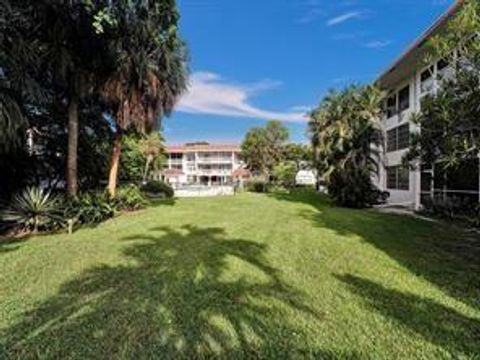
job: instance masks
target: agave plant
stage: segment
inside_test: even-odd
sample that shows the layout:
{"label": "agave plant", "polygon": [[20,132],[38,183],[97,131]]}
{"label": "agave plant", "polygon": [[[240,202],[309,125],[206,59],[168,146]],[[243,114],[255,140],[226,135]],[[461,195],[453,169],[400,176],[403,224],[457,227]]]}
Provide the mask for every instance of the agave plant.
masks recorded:
{"label": "agave plant", "polygon": [[26,230],[36,232],[40,229],[46,229],[56,221],[60,220],[59,213],[60,202],[59,198],[44,190],[38,187],[28,187],[20,193],[14,196],[8,208],[2,212],[1,217],[2,221],[14,223]]}

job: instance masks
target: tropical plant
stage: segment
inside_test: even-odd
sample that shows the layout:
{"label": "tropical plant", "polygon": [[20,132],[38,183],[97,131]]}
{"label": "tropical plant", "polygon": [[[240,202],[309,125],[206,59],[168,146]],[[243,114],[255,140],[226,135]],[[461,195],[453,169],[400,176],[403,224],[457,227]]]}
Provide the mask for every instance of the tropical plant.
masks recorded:
{"label": "tropical plant", "polygon": [[480,126],[478,121],[480,97],[480,42],[478,36],[480,29],[480,3],[476,1],[466,2],[457,15],[451,19],[447,30],[430,41],[425,61],[441,58],[448,66],[450,76],[437,79],[441,86],[435,94],[422,98],[421,111],[413,115],[412,120],[422,131],[412,134],[410,149],[404,158],[405,163],[412,166],[419,164],[435,165],[436,168],[447,172],[455,170],[472,160],[476,161],[480,152]]}
{"label": "tropical plant", "polygon": [[106,192],[87,192],[78,194],[75,198],[70,198],[66,204],[63,217],[68,221],[77,224],[92,225],[100,223],[115,216],[116,212],[116,204]]}
{"label": "tropical plant", "polygon": [[372,182],[372,175],[378,174],[380,162],[380,154],[383,144],[383,138],[380,123],[382,92],[373,86],[351,86],[341,91],[333,91],[323,99],[319,106],[310,113],[309,131],[314,149],[317,169],[326,181],[329,194],[338,205],[350,207],[362,207],[370,205],[372,200],[371,193],[374,189]]}
{"label": "tropical plant", "polygon": [[164,150],[163,143],[163,138],[159,132],[153,132],[140,140],[138,146],[140,152],[144,158],[145,162],[145,167],[143,175],[143,182],[146,182],[149,171],[152,166],[156,171],[161,167],[161,163],[163,159],[163,154]]}
{"label": "tropical plant", "polygon": [[157,197],[161,197],[172,198],[174,195],[174,189],[167,183],[163,181],[153,181],[153,180],[147,182],[141,186],[141,191],[145,193],[150,196]]}
{"label": "tropical plant", "polygon": [[117,182],[123,132],[133,125],[140,133],[148,133],[158,128],[160,118],[164,115],[168,115],[174,107],[178,98],[186,90],[187,76],[187,59],[186,46],[179,36],[178,29],[179,15],[176,6],[175,0],[167,0],[160,2],[120,2],[110,7],[112,15],[115,20],[115,25],[104,31],[112,39],[111,43],[117,53],[115,71],[108,79],[103,89],[103,96],[111,109],[115,122],[115,132],[109,176],[108,188],[110,195],[114,198]]}
{"label": "tropical plant", "polygon": [[61,212],[61,202],[59,198],[44,190],[38,187],[28,187],[23,191],[15,195],[7,208],[1,214],[2,221],[8,222],[20,227],[24,230],[36,232],[40,230],[46,230],[62,221]]}
{"label": "tropical plant", "polygon": [[147,201],[143,195],[140,189],[136,185],[132,184],[127,185],[119,186],[117,192],[114,202],[117,210],[122,211],[120,210],[133,211],[138,210],[143,208],[147,205]]}

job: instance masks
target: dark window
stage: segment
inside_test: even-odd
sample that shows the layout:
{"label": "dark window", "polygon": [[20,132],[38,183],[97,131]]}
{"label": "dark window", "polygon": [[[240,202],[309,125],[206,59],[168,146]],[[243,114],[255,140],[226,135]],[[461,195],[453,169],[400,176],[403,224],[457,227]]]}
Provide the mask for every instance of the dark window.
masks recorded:
{"label": "dark window", "polygon": [[409,189],[409,177],[410,173],[408,168],[401,167],[397,167],[397,188],[400,190],[404,190],[408,191]]}
{"label": "dark window", "polygon": [[405,149],[409,147],[410,143],[410,135],[409,124],[405,124],[397,128],[397,150]]}
{"label": "dark window", "polygon": [[397,166],[393,167],[386,167],[387,177],[387,189],[396,190],[409,190],[409,169],[401,166]]}
{"label": "dark window", "polygon": [[394,116],[397,112],[397,98],[396,94],[389,96],[386,101],[386,112],[387,118],[390,118]]}
{"label": "dark window", "polygon": [[396,167],[388,167],[386,168],[387,178],[387,188],[390,189],[396,189],[397,180]]}
{"label": "dark window", "polygon": [[406,86],[406,87],[399,91],[398,98],[399,107],[399,111],[403,111],[409,108],[410,106],[410,86]]}
{"label": "dark window", "polygon": [[433,74],[434,70],[433,66],[432,66],[421,73],[421,82],[424,82],[428,80],[433,77]]}
{"label": "dark window", "polygon": [[397,133],[396,129],[392,129],[392,130],[387,131],[387,152],[391,152],[396,151],[397,141]]}
{"label": "dark window", "polygon": [[387,131],[387,152],[391,152],[400,150],[405,149],[409,147],[410,139],[410,135],[409,124],[405,124],[398,127]]}
{"label": "dark window", "polygon": [[449,63],[447,59],[442,59],[438,61],[437,66],[438,71],[440,71],[448,67],[449,65]]}

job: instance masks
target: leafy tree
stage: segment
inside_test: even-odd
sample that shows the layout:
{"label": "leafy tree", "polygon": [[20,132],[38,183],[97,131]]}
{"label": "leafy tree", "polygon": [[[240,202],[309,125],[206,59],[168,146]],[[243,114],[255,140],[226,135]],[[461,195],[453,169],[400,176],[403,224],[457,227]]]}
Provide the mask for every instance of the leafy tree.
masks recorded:
{"label": "leafy tree", "polygon": [[449,65],[450,76],[437,79],[440,84],[440,88],[437,92],[422,99],[422,110],[411,119],[422,129],[419,133],[413,134],[409,151],[404,158],[405,162],[413,166],[417,162],[430,165],[435,164],[437,168],[446,171],[455,170],[470,160],[477,159],[480,152],[480,125],[478,120],[480,99],[480,43],[477,38],[480,30],[480,2],[472,1],[466,3],[456,16],[451,20],[446,31],[431,40],[425,61],[430,62],[434,59],[444,59]]}
{"label": "leafy tree", "polygon": [[152,2],[148,1],[134,2],[123,0],[111,6],[111,12],[115,25],[105,29],[105,34],[112,38],[111,43],[116,53],[116,70],[109,78],[103,88],[103,96],[111,109],[115,122],[115,131],[109,176],[108,189],[111,196],[115,196],[120,158],[121,154],[122,134],[125,130],[132,126],[141,133],[148,133],[158,129],[159,121],[163,115],[169,115],[175,105],[178,98],[186,88],[187,66],[187,57],[186,48],[178,33],[178,27],[179,15],[176,6],[175,0],[167,0],[159,2]]}
{"label": "leafy tree", "polygon": [[288,129],[279,121],[269,121],[263,129],[259,127],[250,129],[247,133],[241,147],[242,151],[241,154],[242,158],[246,163],[250,170],[262,174],[268,182],[273,168],[283,160],[285,156],[285,145],[289,137]]}
{"label": "leafy tree", "polygon": [[306,144],[300,144],[292,143],[286,145],[285,150],[285,158],[286,160],[294,162],[298,171],[302,169],[302,166],[310,167],[313,163],[313,154],[312,147]]}
{"label": "leafy tree", "polygon": [[350,207],[363,207],[370,204],[373,189],[372,175],[379,172],[380,150],[383,144],[383,140],[380,122],[382,92],[372,86],[351,86],[341,91],[331,91],[330,93],[310,115],[309,130],[313,145],[319,174],[323,174],[327,184],[329,194],[338,205]]}
{"label": "leafy tree", "polygon": [[41,47],[39,41],[31,35],[37,32],[37,24],[32,21],[32,9],[28,7],[25,8],[10,0],[0,0],[0,124],[0,154],[18,151],[26,141],[25,134],[28,124],[25,112],[25,103],[40,102],[45,99],[45,93],[36,78],[40,61],[40,52]]}
{"label": "leafy tree", "polygon": [[298,172],[298,168],[296,163],[292,161],[283,161],[276,165],[273,170],[273,174],[274,178],[278,181],[278,183],[287,188],[291,188],[295,186],[295,182],[296,176]]}
{"label": "leafy tree", "polygon": [[121,165],[120,169],[119,178],[124,181],[137,182],[147,182],[148,174],[152,168],[156,170],[160,169],[163,161],[164,161],[164,150],[163,139],[159,132],[154,132],[148,135],[143,135],[135,131],[131,131],[124,136],[122,147]]}
{"label": "leafy tree", "polygon": [[145,162],[145,168],[143,176],[143,182],[147,182],[147,177],[151,167],[157,170],[161,167],[164,151],[163,139],[159,132],[155,132],[148,135],[143,139],[139,143],[139,148],[140,152],[144,158]]}
{"label": "leafy tree", "polygon": [[9,83],[9,91],[13,89],[18,107],[13,106],[14,102],[9,100],[10,107],[2,101],[3,114],[11,114],[8,118],[11,130],[17,128],[21,122],[22,109],[35,107],[39,112],[44,104],[39,102],[39,93],[43,90],[50,102],[58,102],[64,105],[67,122],[68,136],[66,164],[67,193],[71,196],[76,195],[78,187],[78,167],[79,119],[82,102],[95,93],[111,67],[108,46],[103,35],[99,33],[94,25],[101,10],[109,1],[99,1],[73,0],[67,1],[45,0],[36,1],[30,0],[1,0],[5,11],[0,13],[0,26],[6,28],[6,36],[1,37],[0,57],[8,60],[2,64],[5,83]]}

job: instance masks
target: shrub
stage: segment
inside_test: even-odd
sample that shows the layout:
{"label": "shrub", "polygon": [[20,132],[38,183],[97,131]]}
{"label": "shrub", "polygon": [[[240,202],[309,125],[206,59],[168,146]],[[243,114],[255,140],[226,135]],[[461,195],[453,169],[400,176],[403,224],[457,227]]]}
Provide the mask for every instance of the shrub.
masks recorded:
{"label": "shrub", "polygon": [[132,211],[137,210],[143,208],[147,205],[147,201],[140,190],[135,184],[130,184],[118,187],[114,201],[115,206],[117,210],[123,210]]}
{"label": "shrub", "polygon": [[470,202],[462,199],[458,197],[449,197],[445,198],[441,198],[429,199],[424,202],[424,210],[427,214],[449,220],[468,220],[474,224],[478,213],[477,207]]}
{"label": "shrub", "polygon": [[273,175],[276,180],[278,184],[286,188],[291,188],[295,186],[297,171],[298,173],[296,164],[292,161],[286,161],[280,163],[275,167],[273,171]]}
{"label": "shrub", "polygon": [[40,230],[48,230],[54,227],[62,221],[61,212],[62,203],[60,199],[38,187],[30,187],[17,194],[12,199],[10,205],[2,212],[1,217],[2,221],[8,222],[20,227],[24,230],[32,231],[36,232]]}
{"label": "shrub", "polygon": [[85,193],[78,195],[75,199],[68,200],[64,212],[64,218],[68,220],[72,220],[76,223],[91,225],[99,223],[113,217],[116,212],[116,207],[115,200],[111,199],[107,193],[103,192],[93,192],[91,193]]}
{"label": "shrub", "polygon": [[345,207],[356,208],[362,208],[383,203],[385,203],[390,195],[388,192],[383,192],[373,185],[371,179],[370,174],[366,171],[351,171],[345,170],[341,172],[336,171],[331,175],[327,184],[328,193],[336,205]]}
{"label": "shrub", "polygon": [[270,187],[268,182],[261,178],[253,178],[245,183],[245,189],[248,191],[258,193],[265,193],[269,191],[269,187]]}
{"label": "shrub", "polygon": [[158,197],[172,198],[174,195],[174,190],[170,185],[163,181],[148,181],[148,182],[141,186],[141,191],[151,196]]}

